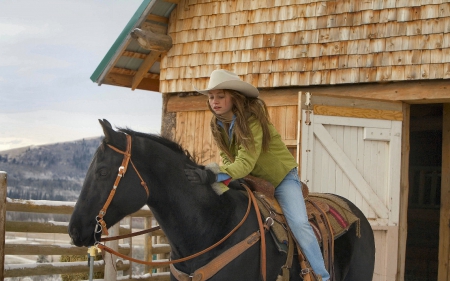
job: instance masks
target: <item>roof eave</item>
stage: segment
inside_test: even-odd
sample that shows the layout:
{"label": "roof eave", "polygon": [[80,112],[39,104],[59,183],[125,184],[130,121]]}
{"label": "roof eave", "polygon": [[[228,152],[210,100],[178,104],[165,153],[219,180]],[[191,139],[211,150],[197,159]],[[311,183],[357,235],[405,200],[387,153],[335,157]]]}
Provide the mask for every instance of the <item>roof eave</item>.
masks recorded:
{"label": "roof eave", "polygon": [[105,77],[114,63],[132,39],[130,34],[133,29],[141,25],[141,24],[146,18],[150,10],[156,2],[156,0],[143,0],[142,4],[139,7],[135,13],[113,44],[102,60],[93,73],[90,78],[91,80],[99,85],[103,83]]}

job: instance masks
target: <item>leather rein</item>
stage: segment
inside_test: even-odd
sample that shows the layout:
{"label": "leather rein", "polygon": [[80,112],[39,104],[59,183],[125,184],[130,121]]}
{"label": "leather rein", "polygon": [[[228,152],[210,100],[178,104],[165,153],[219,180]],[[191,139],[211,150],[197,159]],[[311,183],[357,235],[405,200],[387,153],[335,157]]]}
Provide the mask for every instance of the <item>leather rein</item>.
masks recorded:
{"label": "leather rein", "polygon": [[[141,181],[141,184],[145,190],[148,198],[150,194],[147,185],[131,160],[131,149],[132,139],[130,135],[126,134],[127,144],[126,151],[120,150],[108,143],[108,147],[119,153],[124,155],[122,163],[118,170],[118,174],[115,181],[112,189],[105,204],[96,217],[97,224],[95,228],[94,239],[95,237],[95,246],[105,251],[130,261],[147,265],[171,265],[189,260],[199,256],[213,249],[221,244],[240,228],[247,218],[253,205],[256,211],[258,219],[259,230],[248,237],[252,237],[253,243],[255,243],[261,239],[262,244],[261,251],[261,271],[264,281],[266,276],[265,237],[264,233],[266,228],[268,227],[263,225],[256,200],[253,194],[247,186],[243,185],[248,194],[248,204],[246,212],[241,221],[227,235],[217,242],[209,247],[201,251],[186,257],[174,260],[153,262],[138,260],[120,253],[100,243],[106,241],[111,241],[135,236],[158,230],[161,228],[158,226],[138,232],[125,235],[105,238],[101,238],[98,242],[95,235],[100,232],[105,235],[108,235],[107,227],[103,218],[114,196],[120,181],[124,176],[130,163]],[[250,247],[236,251],[235,249],[234,257]],[[232,260],[233,258],[229,255],[227,262]],[[247,243],[243,243],[245,240],[241,244],[249,244]],[[222,268],[218,268],[217,271],[221,269]]]}

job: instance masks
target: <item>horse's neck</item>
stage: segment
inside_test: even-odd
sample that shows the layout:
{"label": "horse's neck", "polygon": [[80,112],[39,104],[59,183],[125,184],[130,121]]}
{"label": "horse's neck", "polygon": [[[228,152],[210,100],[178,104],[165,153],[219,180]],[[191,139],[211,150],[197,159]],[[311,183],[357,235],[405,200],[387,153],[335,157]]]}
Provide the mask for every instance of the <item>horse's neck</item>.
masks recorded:
{"label": "horse's neck", "polygon": [[[162,227],[173,248],[178,248],[181,255],[199,251],[216,242],[224,236],[237,224],[245,212],[246,206],[244,197],[239,191],[231,190],[220,196],[215,193],[211,187],[201,186],[194,186],[185,178],[184,168],[188,160],[187,156],[173,151],[168,147],[151,142],[146,142],[140,149],[139,155],[145,155],[148,162],[158,158],[159,163],[151,166],[152,171],[147,171],[147,178],[152,178],[155,185],[150,193],[148,204],[152,209],[156,219]],[[241,202],[244,206],[240,208]]]}
{"label": "horse's neck", "polygon": [[168,206],[162,210],[155,210],[155,217],[161,225],[172,245],[174,252],[177,256],[186,256],[202,250],[218,241],[226,235],[232,228],[236,226],[245,212],[245,203],[240,205],[241,198],[236,198],[236,191],[231,191],[230,194],[223,194],[221,198],[214,194],[210,197],[217,200],[200,200],[193,198],[185,197],[183,201],[176,204],[171,204],[173,207]]}

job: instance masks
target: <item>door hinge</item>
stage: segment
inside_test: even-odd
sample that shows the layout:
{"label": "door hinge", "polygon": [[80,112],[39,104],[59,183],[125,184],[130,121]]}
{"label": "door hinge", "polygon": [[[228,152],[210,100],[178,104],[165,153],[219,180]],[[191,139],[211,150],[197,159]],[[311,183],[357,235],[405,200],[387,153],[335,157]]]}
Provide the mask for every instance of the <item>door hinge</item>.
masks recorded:
{"label": "door hinge", "polygon": [[311,94],[310,92],[306,92],[305,95],[306,99],[305,104],[307,108],[306,113],[306,117],[305,124],[307,125],[311,125],[310,115],[311,113],[310,107],[311,103]]}

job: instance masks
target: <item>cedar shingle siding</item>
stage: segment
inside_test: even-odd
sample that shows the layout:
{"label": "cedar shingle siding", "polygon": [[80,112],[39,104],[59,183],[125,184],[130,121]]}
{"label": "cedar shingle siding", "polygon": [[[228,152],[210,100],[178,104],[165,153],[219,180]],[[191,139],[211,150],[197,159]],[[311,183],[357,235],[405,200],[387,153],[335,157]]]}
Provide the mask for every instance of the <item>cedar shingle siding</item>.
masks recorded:
{"label": "cedar shingle siding", "polygon": [[173,38],[173,47],[161,60],[160,91],[164,93],[193,91],[192,85],[206,87],[209,75],[214,69],[223,68],[234,71],[246,81],[260,88],[394,81],[437,79],[450,79],[450,2],[442,0],[341,0],[337,1],[277,0],[241,0],[229,1],[187,0],[180,2],[170,17],[168,34]]}

